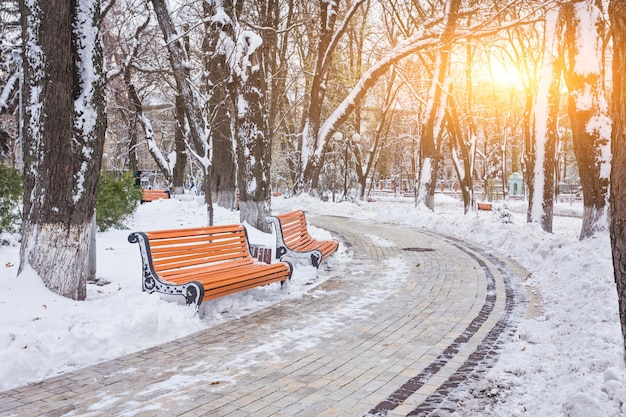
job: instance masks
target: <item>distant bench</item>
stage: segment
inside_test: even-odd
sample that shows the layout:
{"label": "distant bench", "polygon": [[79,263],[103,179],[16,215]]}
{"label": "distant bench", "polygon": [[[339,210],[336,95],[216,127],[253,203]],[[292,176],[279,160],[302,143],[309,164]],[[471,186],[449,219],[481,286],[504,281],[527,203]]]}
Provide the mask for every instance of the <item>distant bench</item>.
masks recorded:
{"label": "distant bench", "polygon": [[284,256],[310,260],[312,265],[318,268],[322,262],[337,251],[338,247],[338,243],[335,239],[325,240],[317,240],[310,236],[307,229],[307,225],[304,212],[301,210],[295,210],[279,215],[266,217],[267,222],[273,224],[276,233],[276,258],[280,259]]}
{"label": "distant bench", "polygon": [[492,209],[492,203],[486,202],[478,202],[477,205],[478,210],[481,211],[491,211]]}
{"label": "distant bench", "polygon": [[198,307],[201,302],[274,282],[282,282],[291,278],[292,266],[286,262],[267,264],[257,262],[250,255],[246,231],[242,225],[230,225],[131,233],[128,238],[130,243],[139,243],[142,265],[142,289],[148,293],[157,292],[168,294],[182,295],[189,304],[195,303]]}
{"label": "distant bench", "polygon": [[153,190],[147,189],[149,190],[142,190],[142,195],[141,202],[149,202],[160,199],[169,199],[171,194],[167,191],[163,190]]}

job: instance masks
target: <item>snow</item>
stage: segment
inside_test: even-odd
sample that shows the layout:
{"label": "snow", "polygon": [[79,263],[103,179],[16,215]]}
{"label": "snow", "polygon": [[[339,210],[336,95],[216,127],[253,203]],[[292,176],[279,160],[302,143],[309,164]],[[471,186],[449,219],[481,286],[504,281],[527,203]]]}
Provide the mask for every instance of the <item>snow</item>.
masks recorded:
{"label": "snow", "polygon": [[426,196],[428,192],[428,188],[427,185],[431,183],[432,179],[432,158],[428,157],[423,159],[423,161],[420,173],[418,192],[418,204],[424,204],[426,200]]}
{"label": "snow", "polygon": [[[529,308],[513,340],[503,346],[499,359],[481,382],[493,396],[479,415],[508,416],[555,416],[614,417],[626,415],[626,373],[608,231],[582,242],[578,240],[582,209],[581,202],[557,204],[554,211],[565,215],[555,218],[553,234],[544,233],[537,224],[525,222],[526,202],[495,203],[493,212],[473,212],[464,216],[462,202],[437,193],[435,214],[421,207],[415,208],[412,199],[390,198],[386,201],[329,203],[305,195],[297,198],[274,197],[272,211],[281,213],[299,207],[312,214],[330,214],[419,227],[484,245],[497,254],[514,259],[530,273],[523,283],[529,295]],[[179,299],[141,292],[139,250],[126,239],[131,231],[200,226],[206,223],[206,208],[200,198],[184,196],[141,205],[135,215],[127,221],[128,230],[111,230],[97,234],[98,279],[109,281],[108,285],[89,284],[87,301],[79,302],[57,296],[46,289],[33,271],[28,270],[16,279],[19,256],[18,236],[3,236],[14,244],[0,247],[0,355],[11,360],[0,361],[0,390],[5,390],[136,351],[232,320],[289,297],[298,297],[327,279],[322,271],[317,277],[312,267],[297,266],[288,295],[271,285],[207,302],[201,308],[201,315],[197,315]],[[216,208],[215,224],[238,223],[239,213]],[[272,239],[271,235],[251,230],[250,241],[265,244]],[[341,247],[331,262],[351,262],[351,256]],[[358,315],[363,305],[345,306],[345,316]],[[319,328],[309,328],[312,339],[324,333],[323,319]],[[329,232],[314,227],[312,233],[318,237],[330,236]],[[244,357],[237,362],[250,363],[255,357]],[[387,259],[392,272],[396,260]],[[386,242],[378,237],[376,244],[385,246]],[[294,336],[285,334],[286,341]]]}
{"label": "snow", "polygon": [[554,63],[554,57],[558,55],[558,39],[556,35],[556,30],[558,15],[558,10],[552,10],[547,13],[546,19],[545,36],[547,45],[543,55],[543,62],[534,112],[535,116],[535,158],[533,175],[534,179],[533,202],[530,213],[533,222],[540,223],[544,214],[543,201],[543,197],[545,185],[545,169],[544,164],[547,157],[546,152],[546,148],[548,140],[549,106],[549,91],[551,86],[554,81],[553,67]]}
{"label": "snow", "polygon": [[603,63],[600,40],[602,35],[598,33],[598,29],[597,25],[603,20],[602,12],[594,2],[586,1],[581,2],[575,2],[572,6],[574,10],[575,17],[578,21],[578,25],[576,25],[576,49],[576,54],[574,71],[579,75],[597,74],[601,73],[601,63]]}

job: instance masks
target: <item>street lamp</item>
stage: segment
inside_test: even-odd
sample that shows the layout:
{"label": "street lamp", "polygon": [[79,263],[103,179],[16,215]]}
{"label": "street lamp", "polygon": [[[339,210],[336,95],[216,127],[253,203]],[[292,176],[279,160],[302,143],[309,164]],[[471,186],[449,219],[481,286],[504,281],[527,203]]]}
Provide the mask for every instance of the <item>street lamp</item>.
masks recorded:
{"label": "street lamp", "polygon": [[[347,186],[348,156],[348,152],[350,145],[355,145],[361,140],[361,135],[355,132],[350,139],[345,139],[345,156],[344,179],[344,200],[347,200]],[[342,137],[343,135],[336,131]]]}

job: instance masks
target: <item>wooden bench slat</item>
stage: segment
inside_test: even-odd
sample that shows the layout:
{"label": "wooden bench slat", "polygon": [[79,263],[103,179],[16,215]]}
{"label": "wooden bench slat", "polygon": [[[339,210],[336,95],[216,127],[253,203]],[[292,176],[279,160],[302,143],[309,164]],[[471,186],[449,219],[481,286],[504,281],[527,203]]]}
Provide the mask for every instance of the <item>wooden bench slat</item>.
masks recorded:
{"label": "wooden bench slat", "polygon": [[206,291],[204,297],[204,301],[236,293],[237,292],[246,290],[276,282],[276,280],[274,277],[270,277],[267,279],[262,281],[248,282],[240,282],[238,286],[235,287],[231,286],[226,288],[224,287],[212,288]]}
{"label": "wooden bench slat", "polygon": [[206,266],[198,266],[186,268],[177,268],[177,267],[158,270],[162,276],[170,280],[177,279],[174,277],[184,277],[188,278],[196,275],[200,275],[210,273],[219,274],[223,272],[243,267],[247,267],[254,264],[244,261],[239,261],[237,262],[230,262],[223,264],[217,264]]}
{"label": "wooden bench slat", "polygon": [[247,255],[245,249],[243,249],[241,244],[220,244],[222,243],[214,244],[209,243],[191,245],[183,247],[155,247],[153,253],[153,258],[185,256],[187,254],[193,254],[202,251],[207,256],[213,256],[223,254],[229,254],[233,257],[238,257]]}
{"label": "wooden bench slat", "polygon": [[175,238],[189,237],[207,234],[207,227],[215,228],[215,231],[210,231],[209,235],[214,236],[219,236],[220,234],[229,235],[239,235],[245,233],[238,229],[233,228],[239,225],[235,224],[229,224],[227,225],[222,225],[177,229],[145,232],[146,235],[150,237],[150,239]]}
{"label": "wooden bench slat", "polygon": [[143,269],[143,291],[184,295],[189,303],[194,302],[198,305],[203,301],[274,282],[281,282],[290,278],[293,269],[287,262],[279,262],[271,264],[259,263],[250,255],[246,231],[242,225],[229,225],[133,233],[129,237],[130,243],[139,243]]}
{"label": "wooden bench slat", "polygon": [[159,273],[165,277],[172,275],[169,271],[174,269],[176,273],[183,274],[183,273],[187,274],[187,271],[192,271],[195,269],[209,268],[205,266],[208,262],[216,264],[212,267],[216,270],[222,270],[229,267],[222,265],[222,263],[234,264],[238,264],[242,263],[248,265],[253,264],[246,260],[242,261],[238,260],[232,260],[228,259],[221,261],[216,261],[211,259],[204,262],[200,261],[188,260],[184,262],[180,261],[173,262],[167,261],[153,261],[155,272]]}
{"label": "wooden bench slat", "polygon": [[163,190],[147,190],[143,189],[142,192],[141,202],[150,202],[159,199],[169,199],[170,195],[167,191]]}

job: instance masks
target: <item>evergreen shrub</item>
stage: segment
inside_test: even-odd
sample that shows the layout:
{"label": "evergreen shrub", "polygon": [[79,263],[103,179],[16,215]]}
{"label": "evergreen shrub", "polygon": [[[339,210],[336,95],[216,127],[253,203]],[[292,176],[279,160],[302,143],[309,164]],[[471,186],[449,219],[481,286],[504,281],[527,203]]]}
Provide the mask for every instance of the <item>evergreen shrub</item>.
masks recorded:
{"label": "evergreen shrub", "polygon": [[126,172],[119,178],[111,173],[103,173],[100,177],[97,190],[96,209],[96,224],[101,232],[113,227],[123,228],[122,222],[125,218],[135,212],[140,201],[141,197],[141,189],[134,186],[134,179],[132,173]]}
{"label": "evergreen shrub", "polygon": [[23,176],[21,172],[14,168],[0,164],[0,233],[16,233],[19,231],[21,222],[21,208],[23,189]]}

